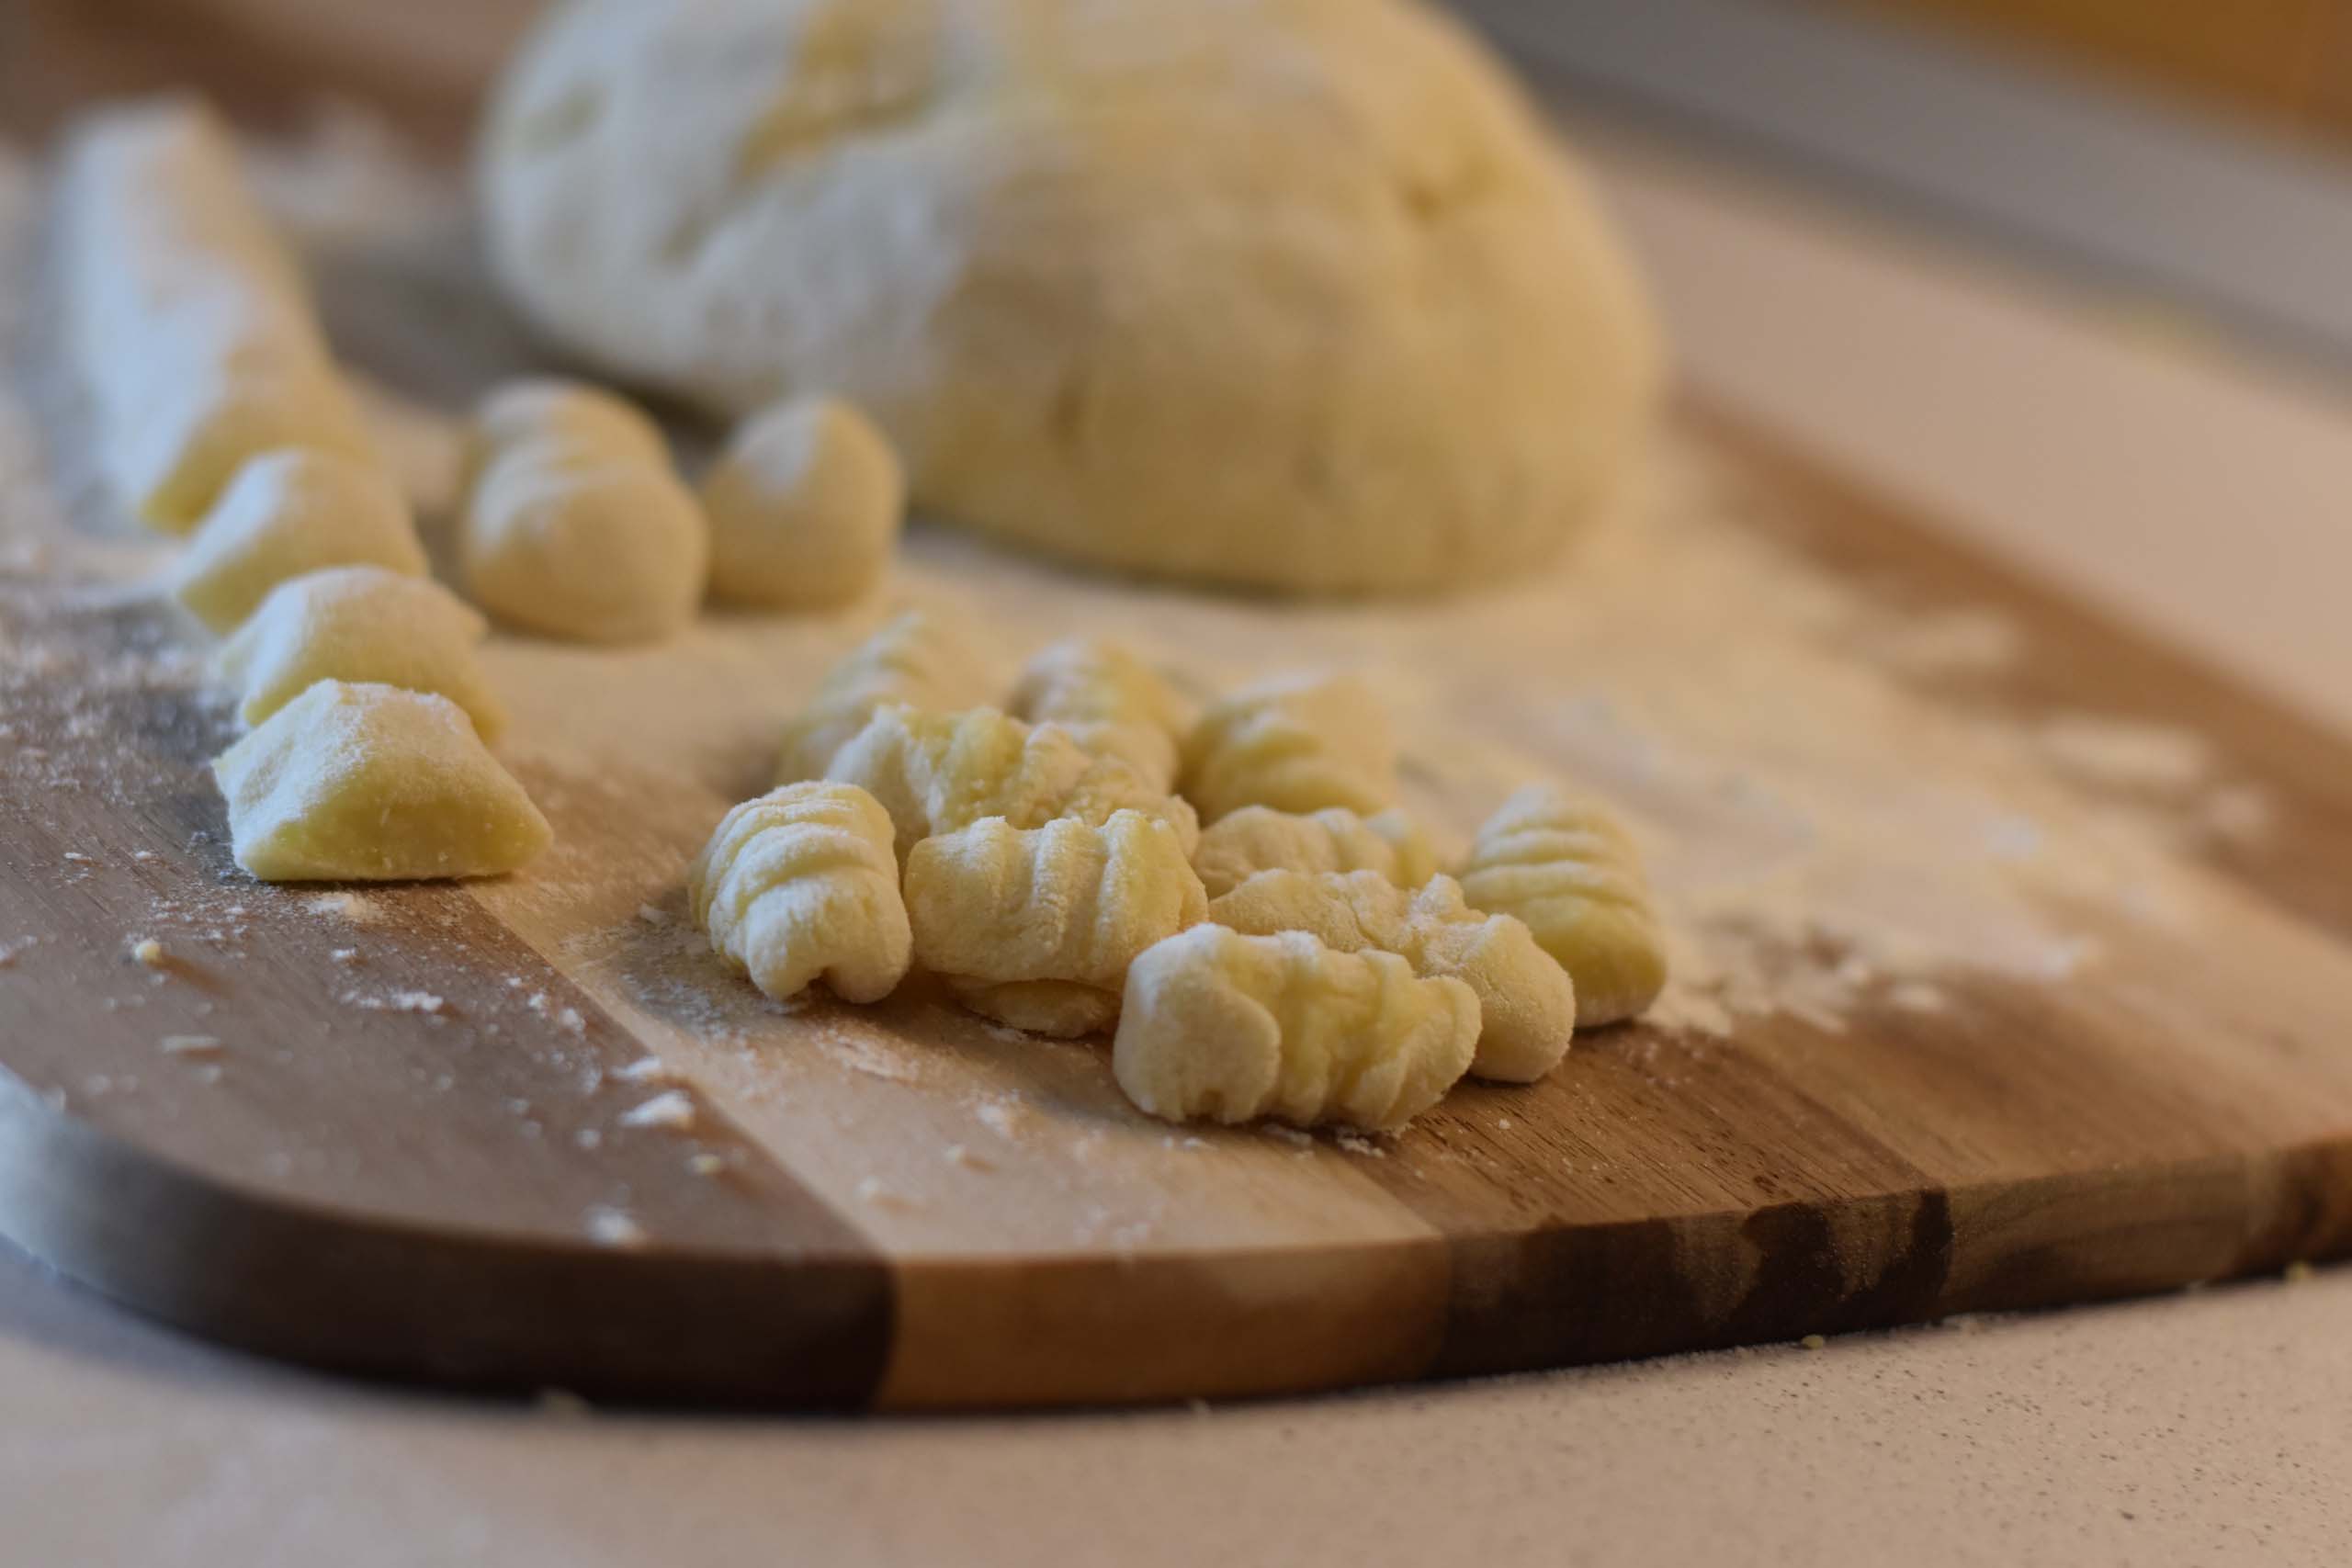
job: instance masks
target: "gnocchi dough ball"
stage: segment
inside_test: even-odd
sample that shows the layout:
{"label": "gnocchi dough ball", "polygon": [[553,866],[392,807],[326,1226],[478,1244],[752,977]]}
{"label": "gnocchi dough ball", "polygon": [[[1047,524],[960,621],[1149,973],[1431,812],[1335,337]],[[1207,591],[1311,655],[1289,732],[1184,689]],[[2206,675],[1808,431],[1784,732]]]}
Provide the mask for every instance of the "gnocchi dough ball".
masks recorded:
{"label": "gnocchi dough ball", "polygon": [[995,688],[994,661],[977,647],[968,628],[938,611],[916,608],[895,616],[829,670],[807,706],[786,726],[779,749],[777,783],[824,776],[841,749],[857,736],[880,708],[893,705],[947,711],[967,709],[989,702]]}
{"label": "gnocchi dough ball", "polygon": [[1494,57],[1444,13],[1410,0],[588,0],[557,8],[514,59],[484,121],[478,186],[493,274],[534,322],[589,360],[737,417],[800,391],[839,394],[871,412],[907,464],[914,500],[947,520],[1110,568],[1289,591],[1423,591],[1526,570],[1599,510],[1634,461],[1662,378],[1657,330],[1611,221]]}
{"label": "gnocchi dough ball", "polygon": [[1577,1017],[1577,997],[1571,979],[1520,920],[1505,916],[1483,916],[1466,907],[1460,886],[1450,878],[1437,875],[1410,894],[1375,872],[1331,873],[1275,870],[1259,874],[1209,904],[1208,919],[1248,935],[1305,931],[1338,952],[1377,950],[1398,954],[1423,976],[1451,976],[1466,983],[1479,999],[1481,1021],[1471,1073],[1490,1080],[1530,1083],[1553,1071],[1569,1049]]}
{"label": "gnocchi dough ball", "polygon": [[381,684],[443,695],[465,710],[481,739],[493,744],[505,727],[505,710],[481,673],[475,648],[488,631],[483,617],[435,582],[369,565],[317,570],[279,583],[224,646],[216,663],[220,678],[239,694],[239,716],[247,726],[259,725],[321,679]]}
{"label": "gnocchi dough ball", "polygon": [[428,563],[397,486],[378,466],[312,449],[286,449],[265,454],[247,462],[205,517],[178,564],[174,593],[180,603],[214,633],[226,633],[249,616],[271,590],[288,579],[334,565],[368,564],[416,578],[426,574]]}
{"label": "gnocchi dough ball", "polygon": [[771,998],[787,999],[820,980],[844,1001],[877,1001],[896,988],[909,968],[911,941],[888,813],[865,792],[839,784],[806,782],[787,784],[729,810],[689,873],[688,901],[717,953]]}
{"label": "gnocchi dough ball", "polygon": [[494,875],[514,870],[536,858],[551,841],[550,828],[519,784],[487,750],[464,711],[446,697],[379,684],[320,681],[226,750],[212,765],[227,806],[233,853],[238,864],[262,881],[380,881]]}
{"label": "gnocchi dough ball", "polygon": [[665,467],[672,461],[667,440],[652,418],[628,400],[593,384],[556,378],[526,378],[501,383],[477,404],[468,433],[460,488],[470,489],[495,454],[525,445],[550,445]]}
{"label": "gnocchi dough ball", "polygon": [[701,485],[701,499],[712,530],[711,592],[718,599],[770,608],[823,609],[854,600],[877,584],[888,568],[901,525],[905,489],[897,458],[884,437],[858,410],[838,400],[808,397],[781,403],[742,423]]}
{"label": "gnocchi dough ball", "polygon": [[1124,647],[1102,638],[1071,638],[1042,649],[1023,668],[1009,707],[1013,716],[1034,723],[1053,723],[1065,730],[1088,752],[1122,761],[1157,789],[1171,792],[1175,786],[1182,741],[1193,720],[1192,705],[1160,674]]}
{"label": "gnocchi dough ball", "polygon": [[1116,1016],[1128,966],[1142,950],[1203,919],[1207,901],[1175,829],[1165,820],[1122,809],[1099,826],[1064,818],[1024,830],[996,816],[917,843],[908,858],[903,885],[919,965],[945,979],[966,1004],[988,1017],[1035,1032],[1069,1036],[1103,1028]]}
{"label": "gnocchi dough ball", "polygon": [[1418,888],[1438,873],[1438,854],[1424,830],[1400,807],[1363,817],[1343,807],[1329,807],[1302,815],[1251,805],[1224,816],[1203,831],[1194,863],[1212,898],[1231,891],[1260,872],[1280,869],[1314,873],[1375,872],[1401,888]]}
{"label": "gnocchi dough ball", "polygon": [[507,623],[548,636],[599,643],[644,643],[671,635],[691,621],[703,595],[708,532],[694,498],[667,466],[633,452],[534,439],[499,451],[475,483],[460,522],[458,554],[468,595]]}
{"label": "gnocchi dough ball", "polygon": [[1181,790],[1210,824],[1250,805],[1301,815],[1336,807],[1369,816],[1395,802],[1396,749],[1385,711],[1367,683],[1357,676],[1300,676],[1279,677],[1238,690],[1210,705],[1186,740]]}
{"label": "gnocchi dough ball", "polygon": [[1536,784],[1514,795],[1482,826],[1459,875],[1463,891],[1474,908],[1517,917],[1575,980],[1579,1026],[1591,1027],[1634,1016],[1645,1009],[1663,989],[1668,974],[1664,938],[1637,851],[1626,831],[1603,807],[1550,785]]}
{"label": "gnocchi dough ball", "polygon": [[1393,1130],[1435,1104],[1470,1066],[1479,1029],[1479,1002],[1468,985],[1453,977],[1423,978],[1394,953],[1338,953],[1302,931],[1249,937],[1213,923],[1197,925],[1147,950],[1130,966],[1114,1051],[1114,1073],[1124,1092],[1143,1111],[1170,1121],[1206,1119],[1231,1123],[1268,1117],[1301,1126],[1336,1123],[1370,1130]]}

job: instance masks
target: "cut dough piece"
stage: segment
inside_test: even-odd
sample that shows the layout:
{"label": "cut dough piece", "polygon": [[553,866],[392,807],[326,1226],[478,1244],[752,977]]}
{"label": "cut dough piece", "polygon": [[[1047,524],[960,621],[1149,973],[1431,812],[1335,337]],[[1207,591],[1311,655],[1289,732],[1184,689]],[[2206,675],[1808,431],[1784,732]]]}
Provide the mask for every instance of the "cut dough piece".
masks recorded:
{"label": "cut dough piece", "polygon": [[464,709],[484,742],[495,742],[505,725],[505,711],[481,672],[475,648],[488,629],[481,616],[438,584],[371,565],[327,569],[280,582],[223,647],[217,665],[221,680],[240,694],[239,717],[248,725],[258,725],[320,680],[383,684],[447,696]]}
{"label": "cut dough piece", "polygon": [[299,267],[268,227],[243,183],[231,137],[209,111],[190,100],[168,100],[95,117],[77,130],[64,156],[58,206],[68,342],[96,415],[99,459],[111,488],[138,517],[172,534],[191,528],[250,457],[273,448],[303,447],[372,462],[372,443],[356,403],[335,372]]}
{"label": "cut dough piece", "polygon": [[1438,853],[1422,829],[1400,807],[1364,817],[1338,807],[1299,816],[1253,805],[1232,812],[1204,829],[1194,863],[1212,898],[1231,891],[1259,872],[1279,869],[1322,873],[1374,871],[1403,888],[1418,888],[1438,873]]}
{"label": "cut dough piece", "polygon": [[894,990],[909,968],[911,941],[887,812],[865,792],[844,784],[805,782],[784,786],[730,809],[689,872],[688,902],[718,953],[770,997],[786,1000],[820,980],[844,1001],[877,1001]]}
{"label": "cut dough piece", "polygon": [[469,428],[460,490],[469,491],[495,456],[521,446],[545,444],[571,447],[609,457],[668,467],[672,459],[667,440],[654,419],[625,398],[593,384],[556,378],[526,378],[500,384],[477,404]]}
{"label": "cut dough piece", "polygon": [[1303,931],[1246,937],[1216,924],[1203,924],[1159,943],[1137,957],[1129,971],[1113,1056],[1115,1079],[1137,1107],[1168,1120],[1211,1119],[1230,1124],[1266,1116],[1305,1127],[1331,1122],[1374,1130],[1393,1130],[1436,1103],[1470,1066],[1479,1028],[1479,1001],[1467,985],[1454,978],[1419,978],[1405,960],[1386,952],[1339,953]]}
{"label": "cut dough piece", "polygon": [[935,611],[916,609],[893,617],[831,669],[802,712],[787,723],[779,747],[777,783],[824,777],[840,750],[861,732],[880,707],[897,703],[925,710],[957,711],[986,704],[997,691],[996,662],[978,648],[969,628]]}
{"label": "cut dough piece", "polygon": [[517,869],[539,854],[551,840],[550,828],[519,784],[486,750],[463,710],[445,697],[376,684],[321,681],[216,759],[213,773],[227,803],[233,852],[239,864],[261,881],[403,880],[493,875]]}
{"label": "cut dough piece", "polygon": [[369,563],[407,576],[424,576],[429,567],[401,495],[390,479],[376,465],[311,449],[272,451],[249,460],[207,514],[178,565],[175,592],[180,603],[214,633],[225,633],[244,620],[277,585],[291,578],[332,566]]}
{"label": "cut dough piece", "polygon": [[1024,831],[997,816],[916,843],[907,862],[904,888],[918,964],[945,979],[967,1006],[987,1016],[1036,1032],[1068,1036],[1103,1028],[1116,1016],[1128,966],[1141,951],[1203,919],[1207,901],[1175,829],[1165,820],[1122,809],[1099,826],[1061,818]]}
{"label": "cut dough piece", "polygon": [[1578,1026],[1590,1027],[1634,1016],[1655,1000],[1668,979],[1665,942],[1637,851],[1630,837],[1605,807],[1547,784],[1534,784],[1513,795],[1481,829],[1459,875],[1463,890],[1475,908],[1517,917],[1575,980]]}
{"label": "cut dough piece", "polygon": [[1361,677],[1301,675],[1279,678],[1243,688],[1210,705],[1186,741],[1181,790],[1209,824],[1252,804],[1299,815],[1336,807],[1370,816],[1395,803],[1396,750],[1385,708]]}
{"label": "cut dough piece", "polygon": [[857,736],[836,754],[829,777],[865,787],[880,800],[894,820],[901,858],[925,837],[956,830],[989,817],[1003,817],[1015,828],[1035,828],[1059,817],[1098,825],[1124,807],[1169,821],[1188,854],[1199,839],[1198,822],[1188,802],[1152,788],[1119,761],[1088,756],[1067,734],[1054,726],[1030,727],[990,707],[941,714],[896,705],[881,709]]}
{"label": "cut dough piece", "polygon": [[1192,705],[1153,669],[1121,645],[1099,638],[1072,638],[1048,646],[1034,656],[1024,667],[1009,705],[1013,716],[1034,723],[1054,723],[1066,730],[1090,753],[1123,761],[1157,789],[1173,791],[1179,766],[1181,742],[1193,722]]}
{"label": "cut dough piece", "polygon": [[472,489],[458,528],[459,560],[466,591],[507,623],[551,636],[605,644],[647,641],[667,637],[690,622],[702,598],[707,558],[707,528],[695,500],[665,462],[649,461],[641,452],[558,440],[532,440],[499,450]]}
{"label": "cut dough piece", "polygon": [[1303,930],[1338,952],[1376,950],[1397,953],[1423,976],[1452,976],[1468,984],[1480,1001],[1481,1023],[1471,1073],[1494,1081],[1533,1082],[1555,1068],[1570,1046],[1577,1013],[1576,991],[1567,972],[1541,948],[1524,923],[1509,916],[1478,914],[1466,907],[1461,887],[1449,877],[1434,876],[1417,892],[1408,893],[1376,872],[1329,873],[1276,870],[1261,873],[1210,904],[1207,919],[1248,935]]}
{"label": "cut dough piece", "polygon": [[1492,55],[1437,8],[1391,0],[594,0],[558,7],[515,57],[483,123],[479,186],[492,271],[533,321],[589,359],[738,415],[799,390],[854,399],[893,439],[925,510],[990,533],[1111,567],[1291,590],[1417,592],[1524,570],[1596,513],[1635,460],[1662,377],[1657,330],[1611,221]]}
{"label": "cut dough piece", "polygon": [[717,599],[772,608],[824,608],[846,603],[873,589],[888,568],[903,521],[904,484],[897,458],[884,437],[857,409],[835,399],[809,398],[784,402],[743,423],[703,481],[700,493],[712,530],[711,590]]}

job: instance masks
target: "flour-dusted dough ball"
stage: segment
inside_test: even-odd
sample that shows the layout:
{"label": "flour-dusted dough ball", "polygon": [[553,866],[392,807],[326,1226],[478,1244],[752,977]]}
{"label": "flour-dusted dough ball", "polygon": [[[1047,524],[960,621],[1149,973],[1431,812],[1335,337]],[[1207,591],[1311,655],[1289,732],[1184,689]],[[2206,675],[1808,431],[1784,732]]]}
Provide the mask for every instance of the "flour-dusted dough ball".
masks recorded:
{"label": "flour-dusted dough ball", "polygon": [[481,672],[475,649],[488,629],[481,616],[437,583],[370,566],[352,566],[312,572],[278,584],[224,646],[218,660],[219,676],[239,695],[239,717],[256,726],[321,680],[377,683],[444,695],[465,710],[483,741],[495,742],[505,725],[505,711]]}
{"label": "flour-dusted dough ball", "polygon": [[858,410],[833,398],[791,400],[743,422],[703,482],[700,493],[712,532],[711,590],[715,598],[774,608],[824,608],[854,600],[881,580],[898,538],[904,507],[904,482],[897,458],[884,437]]}
{"label": "flour-dusted dough ball", "polygon": [[458,548],[464,588],[472,598],[505,622],[549,636],[605,643],[650,642],[675,632],[691,620],[701,600],[707,570],[707,529],[695,499],[666,464],[645,460],[641,454],[551,442],[528,442],[499,451],[476,481],[460,519]]}
{"label": "flour-dusted dough ball", "polygon": [[605,389],[568,378],[534,377],[507,381],[492,389],[476,406],[469,429],[460,486],[469,490],[496,454],[525,445],[548,444],[663,466],[671,462],[667,439],[650,416],[626,399]]}
{"label": "flour-dusted dough ball", "polygon": [[1188,578],[1308,591],[1411,590],[1505,575],[1543,558],[1615,487],[1654,403],[1661,357],[1649,308],[1608,220],[1494,60],[1455,24],[1408,0],[588,0],[558,9],[517,58],[489,116],[479,155],[490,256],[504,288],[544,330],[604,366],[736,415],[808,390],[847,397],[873,414],[906,462],[915,501],[950,519],[1087,561]]}
{"label": "flour-dusted dough ball", "polygon": [[268,452],[247,462],[205,516],[178,564],[174,594],[189,612],[216,634],[229,631],[250,615],[270,591],[290,578],[334,565],[370,564],[409,576],[424,576],[429,567],[399,489],[380,467],[308,448]]}
{"label": "flour-dusted dough ball", "polygon": [[406,880],[499,874],[526,864],[550,842],[550,828],[519,784],[486,750],[464,711],[445,697],[376,684],[321,681],[223,753],[212,767],[226,801],[234,856],[239,864],[261,881]]}

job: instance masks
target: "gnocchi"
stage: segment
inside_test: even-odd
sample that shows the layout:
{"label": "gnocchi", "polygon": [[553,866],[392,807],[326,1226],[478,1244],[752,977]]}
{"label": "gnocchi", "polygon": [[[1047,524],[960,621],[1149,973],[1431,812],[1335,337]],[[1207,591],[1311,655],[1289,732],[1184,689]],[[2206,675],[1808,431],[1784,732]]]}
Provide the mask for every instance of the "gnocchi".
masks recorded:
{"label": "gnocchi", "polygon": [[1259,872],[1278,869],[1316,872],[1373,871],[1406,889],[1419,886],[1438,873],[1439,857],[1428,836],[1405,810],[1394,807],[1364,818],[1343,807],[1330,807],[1300,816],[1252,805],[1226,815],[1204,829],[1194,863],[1212,898],[1231,891]]}
{"label": "gnocchi", "polygon": [[322,679],[215,759],[212,770],[227,805],[234,858],[261,881],[378,881],[492,875],[516,869],[539,854],[552,839],[548,825],[518,784],[486,750],[463,710],[446,697],[379,684]]}
{"label": "gnocchi", "polygon": [[483,677],[474,649],[488,630],[482,617],[436,583],[373,566],[350,566],[315,571],[280,583],[225,644],[215,664],[220,678],[239,694],[239,717],[248,726],[259,725],[321,679],[377,683],[444,695],[464,709],[481,740],[494,743],[505,726],[505,710]]}
{"label": "gnocchi", "polygon": [[1266,1116],[1304,1127],[1330,1122],[1371,1130],[1393,1130],[1436,1103],[1470,1066],[1479,1029],[1479,1000],[1463,980],[1418,976],[1405,959],[1385,952],[1338,953],[1304,931],[1248,936],[1209,922],[1162,941],[1138,956],[1129,969],[1113,1054],[1115,1080],[1138,1108],[1170,1121],[1206,1118],[1231,1124]]}
{"label": "gnocchi", "polygon": [[840,784],[804,782],[783,786],[729,809],[689,872],[688,897],[695,920],[706,929],[714,951],[771,998],[788,999],[820,980],[844,1001],[878,1001],[895,989],[910,966],[911,937],[886,811],[865,792]]}
{"label": "gnocchi", "polygon": [[315,450],[289,449],[263,454],[245,464],[204,518],[177,565],[174,592],[179,603],[213,633],[226,633],[245,620],[273,589],[287,580],[330,566],[373,565],[407,577],[424,578],[429,567],[401,495],[390,478],[375,466]]}
{"label": "gnocchi", "polygon": [[990,707],[944,714],[896,705],[882,708],[836,756],[827,776],[862,786],[881,801],[895,823],[901,855],[923,838],[956,830],[988,817],[1002,817],[1016,828],[1033,828],[1064,816],[1097,825],[1123,807],[1168,820],[1188,855],[1199,838],[1197,823],[1185,801],[1153,789],[1119,761],[1091,757],[1057,726],[1029,726]]}
{"label": "gnocchi", "polygon": [[808,398],[786,401],[744,421],[702,482],[701,498],[712,529],[711,586],[714,596],[736,603],[782,608],[826,607],[846,603],[873,589],[886,571],[900,529],[906,488],[897,457],[884,436],[858,409],[834,399]]}
{"label": "gnocchi", "polygon": [[1529,927],[1538,943],[1568,971],[1576,984],[1578,1026],[1589,1027],[1634,1016],[1655,1000],[1668,978],[1664,939],[1636,850],[1626,832],[1603,807],[1544,784],[1516,793],[1481,829],[1459,875],[1464,895],[1475,908],[1516,917]]}
{"label": "gnocchi", "polygon": [[1354,676],[1283,678],[1248,687],[1210,705],[1186,740],[1181,790],[1210,824],[1253,804],[1299,815],[1335,807],[1370,815],[1395,801],[1396,747],[1385,713],[1368,685]]}
{"label": "gnocchi", "polygon": [[919,965],[944,978],[968,1006],[989,1018],[1043,1034],[1071,1035],[1103,1028],[1116,1016],[1128,966],[1141,951],[1204,918],[1206,897],[1173,829],[1164,820],[1123,808],[1099,826],[1062,818],[1025,830],[997,816],[917,843],[908,859],[903,885]]}
{"label": "gnocchi", "polygon": [[1508,916],[1482,916],[1466,907],[1459,884],[1438,875],[1409,894],[1375,872],[1329,873],[1275,870],[1259,874],[1209,904],[1208,919],[1248,935],[1303,930],[1339,952],[1377,950],[1399,954],[1422,976],[1450,976],[1463,980],[1478,998],[1481,1020],[1470,1073],[1493,1081],[1532,1082],[1553,1071],[1569,1048],[1577,1018],[1577,994],[1569,975],[1537,944],[1525,924]]}
{"label": "gnocchi", "polygon": [[993,685],[990,661],[971,647],[965,630],[931,611],[911,610],[895,616],[831,669],[802,712],[787,724],[779,747],[777,783],[824,777],[840,750],[862,731],[879,708],[896,703],[926,709],[960,710],[987,701]]}
{"label": "gnocchi", "polygon": [[660,466],[670,463],[670,449],[661,429],[647,413],[625,399],[592,384],[555,378],[533,377],[501,383],[476,405],[467,435],[460,485],[469,491],[497,455],[526,445],[556,445],[621,459]]}
{"label": "gnocchi", "polygon": [[1054,723],[1066,730],[1090,753],[1123,761],[1153,787],[1166,794],[1175,789],[1181,742],[1190,725],[1190,705],[1157,672],[1124,647],[1102,639],[1073,638],[1049,646],[1032,658],[1023,671],[1009,705],[1013,716],[1034,723]]}
{"label": "gnocchi", "polygon": [[703,596],[708,553],[708,530],[698,505],[669,465],[665,448],[649,451],[637,434],[622,434],[603,394],[560,389],[522,402],[495,428],[516,432],[489,451],[462,507],[458,533],[459,570],[469,595],[505,621],[547,636],[605,643],[650,641],[676,632],[692,618]]}

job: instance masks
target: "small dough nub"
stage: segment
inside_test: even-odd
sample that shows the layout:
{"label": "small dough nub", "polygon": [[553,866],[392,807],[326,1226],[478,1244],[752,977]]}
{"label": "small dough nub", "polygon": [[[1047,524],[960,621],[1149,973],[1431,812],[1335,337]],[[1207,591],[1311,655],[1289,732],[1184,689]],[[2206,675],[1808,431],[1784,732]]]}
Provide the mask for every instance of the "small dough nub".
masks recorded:
{"label": "small dough nub", "polygon": [[1479,1028],[1479,1002],[1468,986],[1456,978],[1420,978],[1404,959],[1386,952],[1340,953],[1302,931],[1249,937],[1210,922],[1195,926],[1148,949],[1130,966],[1114,1051],[1114,1072],[1122,1089],[1138,1108],[1167,1120],[1209,1119],[1230,1123],[1268,1117],[1302,1126],[1335,1123],[1371,1130],[1393,1130],[1435,1104],[1471,1065]]}
{"label": "small dough nub", "polygon": [[1181,790],[1209,824],[1252,804],[1301,815],[1336,806],[1369,816],[1395,804],[1396,750],[1385,708],[1360,676],[1309,676],[1279,677],[1233,693],[1209,705],[1186,741]]}
{"label": "small dough nub", "polygon": [[1204,829],[1194,863],[1212,898],[1231,891],[1259,872],[1279,869],[1323,873],[1374,871],[1403,888],[1418,888],[1439,872],[1438,853],[1426,833],[1403,808],[1393,808],[1364,817],[1342,807],[1329,807],[1301,816],[1252,805],[1227,814]]}
{"label": "small dough nub", "polygon": [[1645,1009],[1662,990],[1668,975],[1664,939],[1637,851],[1630,838],[1605,807],[1547,784],[1535,784],[1511,796],[1480,829],[1458,878],[1472,908],[1518,918],[1575,980],[1579,1027],[1591,1027],[1634,1016]]}
{"label": "small dough nub", "polygon": [[1071,638],[1044,648],[1025,664],[1008,707],[1012,716],[1033,723],[1052,723],[1062,727],[1089,753],[1122,760],[1156,789],[1171,793],[1175,787],[1182,741],[1193,723],[1192,705],[1157,671],[1120,644],[1099,638]]}
{"label": "small dough nub", "polygon": [[551,840],[550,828],[519,784],[487,750],[463,710],[445,697],[381,685],[326,680],[314,684],[215,760],[212,772],[226,800],[234,856],[240,865],[262,881],[380,881],[494,875],[516,869],[540,853]]}
{"label": "small dough nub", "polygon": [[1164,820],[1123,808],[1099,826],[1062,818],[1025,830],[997,816],[916,843],[907,862],[904,887],[918,964],[945,979],[966,1003],[982,1014],[1035,1032],[1067,1035],[1105,1028],[1116,1015],[1128,967],[1141,951],[1203,919],[1207,901],[1175,829]]}
{"label": "small dough nub", "polygon": [[772,998],[786,1000],[820,980],[842,1000],[871,1003],[891,994],[910,967],[911,942],[907,908],[902,899],[888,815],[869,795],[849,785],[802,781],[730,808],[689,872],[688,902],[717,953]]}
{"label": "small dough nub", "polygon": [[895,454],[885,437],[859,410],[836,399],[803,398],[782,402],[743,422],[702,482],[700,494],[712,531],[711,591],[720,600],[771,608],[811,609],[836,606],[855,599],[881,581],[899,537],[905,502],[904,480]]}
{"label": "small dough nub", "polygon": [[429,566],[399,489],[380,467],[308,448],[268,452],[247,462],[205,516],[177,565],[174,594],[187,610],[217,635],[243,623],[278,583],[334,565],[374,565],[412,578],[425,576]]}
{"label": "small dough nub", "polygon": [[322,569],[279,583],[224,646],[216,663],[218,674],[239,696],[239,717],[248,726],[258,725],[321,679],[382,684],[445,695],[465,710],[482,741],[494,744],[504,728],[506,713],[481,671],[475,649],[488,630],[483,618],[436,582],[365,565]]}

